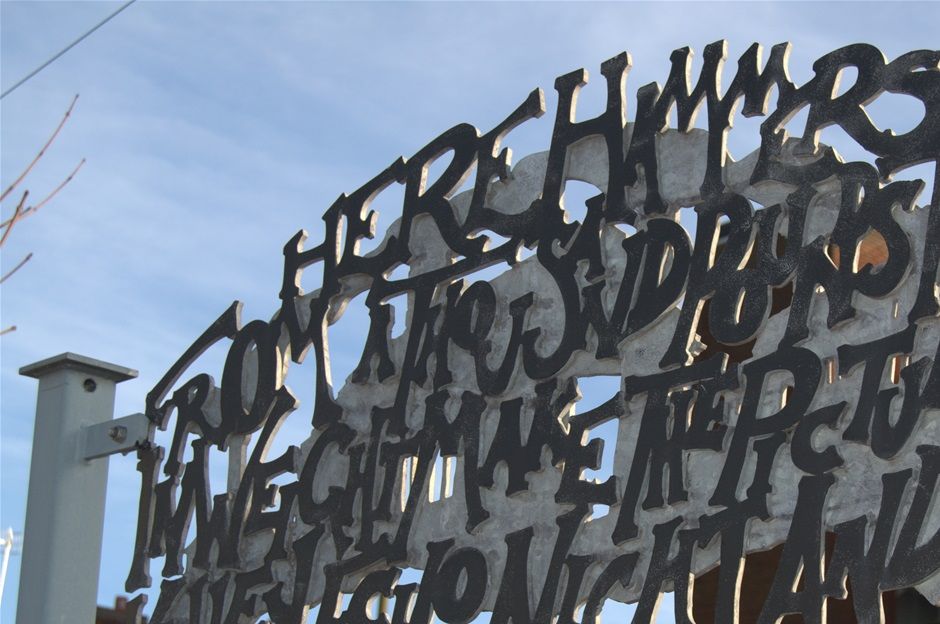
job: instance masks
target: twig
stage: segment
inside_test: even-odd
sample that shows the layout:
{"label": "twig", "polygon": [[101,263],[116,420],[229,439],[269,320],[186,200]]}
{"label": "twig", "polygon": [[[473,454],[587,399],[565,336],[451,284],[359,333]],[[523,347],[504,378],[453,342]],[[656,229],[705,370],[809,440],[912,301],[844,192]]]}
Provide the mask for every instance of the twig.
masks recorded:
{"label": "twig", "polygon": [[11,332],[16,331],[17,327],[16,325],[12,325],[2,330],[0,330],[0,336],[2,336],[6,334]]}
{"label": "twig", "polygon": [[[37,204],[27,207],[19,216],[16,220],[21,220],[26,217],[37,211],[47,203],[72,180],[82,166],[85,164],[86,160],[83,158],[78,165],[61,184],[47,196]],[[13,221],[15,216],[0,223],[0,228],[5,227]]]}
{"label": "twig", "polygon": [[28,174],[44,154],[57,137],[59,133],[69,118],[72,111],[79,96],[80,95],[76,94],[59,124],[52,135],[45,144],[33,160],[20,175],[0,196],[0,201],[3,201]]}
{"label": "twig", "polygon": [[1,277],[0,278],[0,285],[4,282],[24,265],[32,258],[33,255],[32,251],[26,255],[26,257],[22,260],[10,271]]}
{"label": "twig", "polygon": [[28,196],[29,192],[27,189],[23,194],[14,211],[13,215],[2,225],[6,228],[3,232],[2,237],[0,237],[0,248],[4,244],[17,221],[21,218],[23,213],[22,208]]}
{"label": "twig", "polygon": [[47,203],[63,189],[74,177],[84,164],[87,161],[83,158],[74,170],[69,175],[65,180],[48,195],[38,203],[27,208],[22,217],[37,211]]}

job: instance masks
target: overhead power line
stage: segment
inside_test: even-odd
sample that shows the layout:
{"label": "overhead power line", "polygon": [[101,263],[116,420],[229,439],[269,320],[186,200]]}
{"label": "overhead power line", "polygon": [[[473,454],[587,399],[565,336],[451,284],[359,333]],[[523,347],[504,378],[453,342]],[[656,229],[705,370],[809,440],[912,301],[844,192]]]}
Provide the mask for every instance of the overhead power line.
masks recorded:
{"label": "overhead power line", "polygon": [[62,50],[2,93],[0,99],[5,97],[47,67],[116,16],[137,0],[128,0],[128,1]]}

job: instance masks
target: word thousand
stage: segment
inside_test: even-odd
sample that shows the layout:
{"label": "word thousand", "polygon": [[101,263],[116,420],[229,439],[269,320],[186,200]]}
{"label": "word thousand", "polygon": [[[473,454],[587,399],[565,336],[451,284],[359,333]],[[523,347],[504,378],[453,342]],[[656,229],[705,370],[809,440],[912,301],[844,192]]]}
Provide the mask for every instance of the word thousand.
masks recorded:
{"label": "word thousand", "polygon": [[[860,623],[882,622],[882,593],[911,586],[940,601],[940,513],[934,497],[940,470],[940,286],[940,193],[902,171],[940,162],[940,51],[918,50],[889,61],[872,45],[852,44],[817,59],[812,80],[798,87],[787,77],[788,44],[774,46],[765,62],[756,43],[742,55],[731,83],[719,88],[726,44],[709,44],[694,87],[689,49],[674,50],[667,82],[640,87],[629,116],[624,91],[631,58],[624,53],[601,64],[607,104],[599,116],[577,121],[575,99],[588,78],[584,69],[557,78],[558,103],[549,149],[512,165],[505,141],[515,127],[544,113],[543,93],[535,90],[504,120],[487,133],[459,123],[329,207],[317,246],[301,230],[285,245],[280,307],[271,319],[243,322],[236,302],[212,323],[146,396],[146,414],[171,442],[138,450],[142,483],[136,545],[127,591],[150,586],[150,559],[165,558],[153,622],[372,624],[464,624],[489,611],[494,624],[593,624],[607,600],[636,604],[633,622],[651,622],[664,592],[674,592],[676,622],[694,622],[697,577],[718,567],[713,621],[737,622],[746,554],[780,546],[780,556],[758,622],[772,623],[790,612],[823,623],[828,602],[847,600]],[[902,134],[875,125],[864,108],[885,93],[917,103],[924,113]],[[727,148],[738,106],[743,117],[761,117],[759,149],[736,162]],[[377,237],[372,200],[402,188],[401,215],[369,253],[360,252],[360,242]],[[331,384],[330,334],[362,355],[342,390]],[[590,409],[575,410],[593,376],[617,382]],[[219,384],[202,369],[210,346],[228,345]],[[309,423],[307,440],[276,446],[278,429]],[[364,304],[369,320],[339,335],[342,315]],[[222,459],[228,485],[211,489],[212,459]],[[790,138],[786,125],[801,111],[806,114],[800,137]],[[312,294],[299,289],[303,272],[323,277]],[[294,388],[312,388],[312,405],[299,411]],[[581,207],[571,199],[575,183],[594,189]],[[872,159],[848,162],[836,151],[844,145]],[[853,85],[839,87],[845,69],[858,74]],[[434,180],[428,171],[438,159],[448,163]],[[697,112],[707,115],[707,130],[694,127]],[[821,143],[825,131],[843,143]]]}

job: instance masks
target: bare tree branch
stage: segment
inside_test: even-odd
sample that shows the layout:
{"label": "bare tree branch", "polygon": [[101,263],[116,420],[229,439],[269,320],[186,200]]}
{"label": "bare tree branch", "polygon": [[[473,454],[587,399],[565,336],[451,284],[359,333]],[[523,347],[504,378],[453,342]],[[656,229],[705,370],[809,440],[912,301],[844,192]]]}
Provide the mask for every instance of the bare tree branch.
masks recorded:
{"label": "bare tree branch", "polygon": [[[0,224],[0,248],[4,245],[9,237],[15,225],[24,218],[36,212],[55,197],[74,177],[86,162],[84,157],[67,177],[54,189],[39,202],[25,208],[29,193],[26,189],[17,203],[12,215]],[[19,186],[45,154],[48,149],[54,142],[70,116],[78,98],[77,94],[73,99],[59,124],[38,153],[14,181],[0,195],[0,203],[4,200]],[[0,277],[0,285],[22,268],[34,255],[31,251],[11,270]],[[16,330],[16,326],[12,325],[0,330],[1,336]]]}
{"label": "bare tree branch", "polygon": [[14,219],[21,220],[37,211],[52,199],[70,182],[85,163],[84,157],[76,167],[62,183],[48,195],[38,203],[30,206],[23,210],[18,217],[12,217],[0,223],[0,228],[7,227]]}
{"label": "bare tree branch", "polygon": [[[38,203],[30,206],[24,210],[19,219],[20,220],[33,213],[36,212],[52,199],[70,182],[85,163],[87,161],[83,158],[73,171],[48,195]],[[0,225],[1,228],[5,223]]]}
{"label": "bare tree branch", "polygon": [[45,153],[57,137],[59,133],[69,118],[79,96],[76,94],[58,126],[42,148],[32,161],[13,183],[0,195],[0,201],[2,201],[19,185]]}
{"label": "bare tree branch", "polygon": [[14,211],[13,215],[3,224],[6,228],[3,232],[2,237],[0,237],[0,248],[5,243],[14,226],[24,214],[22,209],[28,196],[29,192],[27,189],[23,194]]}
{"label": "bare tree branch", "polygon": [[33,254],[34,253],[30,252],[15,267],[10,271],[1,277],[0,278],[0,285],[4,282],[11,276],[15,273],[32,258]]}

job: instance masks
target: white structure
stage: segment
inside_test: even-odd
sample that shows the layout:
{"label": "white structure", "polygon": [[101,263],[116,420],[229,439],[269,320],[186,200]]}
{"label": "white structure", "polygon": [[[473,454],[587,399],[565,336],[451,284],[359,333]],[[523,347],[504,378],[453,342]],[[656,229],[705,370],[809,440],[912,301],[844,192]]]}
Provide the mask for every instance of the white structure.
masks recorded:
{"label": "white structure", "polygon": [[65,353],[22,368],[19,372],[39,381],[16,624],[56,624],[89,623],[94,622],[103,527],[108,462],[93,459],[133,448],[147,438],[148,428],[142,414],[112,421],[116,384],[138,376],[135,370],[70,353]]}

